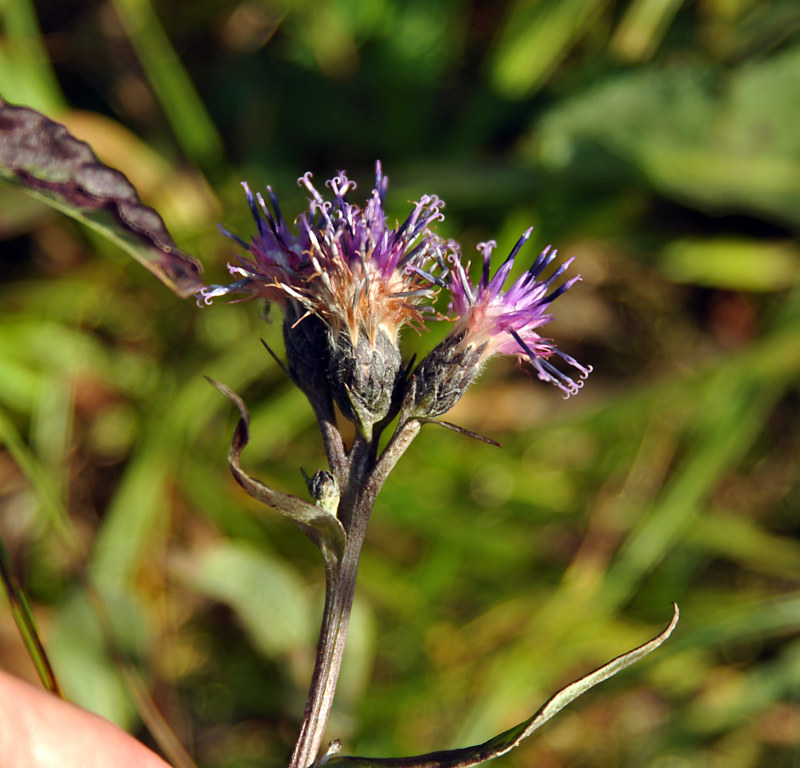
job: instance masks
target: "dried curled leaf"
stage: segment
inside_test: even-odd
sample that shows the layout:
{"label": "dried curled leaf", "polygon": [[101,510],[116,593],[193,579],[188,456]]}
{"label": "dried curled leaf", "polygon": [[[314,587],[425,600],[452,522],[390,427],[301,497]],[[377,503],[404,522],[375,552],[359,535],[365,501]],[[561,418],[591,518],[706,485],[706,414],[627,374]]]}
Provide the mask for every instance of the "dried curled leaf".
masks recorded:
{"label": "dried curled leaf", "polygon": [[9,104],[0,98],[0,178],[22,187],[33,196],[100,232],[128,252],[178,295],[187,297],[205,286],[200,277],[201,266],[194,258],[178,249],[157,212],[142,204],[135,189],[124,174],[101,163],[88,145],[71,135],[66,127],[29,108]]}
{"label": "dried curled leaf", "polygon": [[242,399],[225,385],[206,377],[211,384],[237,406],[241,416],[235,431],[229,454],[229,464],[235,479],[249,495],[293,520],[321,550],[327,568],[336,568],[341,561],[346,538],[345,530],[338,518],[323,506],[310,504],[302,499],[270,488],[241,469],[240,462],[241,453],[249,441],[249,413]]}
{"label": "dried curled leaf", "polygon": [[330,757],[324,764],[333,768],[467,768],[506,754],[571,702],[594,686],[606,680],[658,648],[671,634],[678,622],[679,612],[678,605],[673,603],[674,615],[668,626],[653,639],[611,661],[565,687],[549,699],[531,718],[482,744],[466,748],[435,752],[417,756],[396,758]]}

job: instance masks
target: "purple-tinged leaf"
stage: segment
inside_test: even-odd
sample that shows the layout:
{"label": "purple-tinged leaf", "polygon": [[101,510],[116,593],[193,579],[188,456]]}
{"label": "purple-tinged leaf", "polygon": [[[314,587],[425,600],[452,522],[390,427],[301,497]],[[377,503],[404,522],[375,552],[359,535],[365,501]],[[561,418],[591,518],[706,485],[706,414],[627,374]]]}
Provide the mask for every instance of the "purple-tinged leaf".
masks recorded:
{"label": "purple-tinged leaf", "polygon": [[435,752],[411,757],[392,758],[328,757],[338,751],[336,743],[320,763],[332,768],[468,768],[507,753],[575,699],[596,685],[606,680],[658,648],[671,634],[678,622],[679,612],[677,604],[673,603],[674,615],[668,626],[653,639],[634,649],[619,656],[585,676],[573,682],[552,696],[531,718],[482,744],[466,748]]}
{"label": "purple-tinged leaf", "polygon": [[33,196],[100,232],[128,252],[178,295],[186,297],[205,287],[200,277],[201,266],[194,258],[178,249],[157,212],[141,203],[136,190],[124,174],[101,163],[88,145],[71,135],[66,127],[29,108],[9,104],[0,98],[0,178],[22,187]]}

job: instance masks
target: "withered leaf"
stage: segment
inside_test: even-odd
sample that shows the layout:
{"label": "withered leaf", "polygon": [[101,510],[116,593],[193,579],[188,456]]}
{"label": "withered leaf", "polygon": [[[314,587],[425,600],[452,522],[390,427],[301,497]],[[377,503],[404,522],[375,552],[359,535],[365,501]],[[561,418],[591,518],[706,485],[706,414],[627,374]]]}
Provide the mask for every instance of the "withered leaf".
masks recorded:
{"label": "withered leaf", "polygon": [[23,188],[32,195],[64,213],[83,222],[118,244],[178,295],[187,297],[205,286],[200,277],[202,269],[198,261],[176,247],[159,213],[141,203],[136,190],[124,174],[103,164],[96,156],[90,146],[74,137],[65,126],[30,108],[12,105],[0,99],[0,178]]}

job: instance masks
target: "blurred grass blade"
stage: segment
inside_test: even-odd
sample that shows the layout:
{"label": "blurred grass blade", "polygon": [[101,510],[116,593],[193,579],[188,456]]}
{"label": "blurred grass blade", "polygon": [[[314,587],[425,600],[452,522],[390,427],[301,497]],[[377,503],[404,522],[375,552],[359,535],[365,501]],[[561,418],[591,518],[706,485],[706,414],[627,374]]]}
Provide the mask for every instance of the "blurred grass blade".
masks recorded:
{"label": "blurred grass blade", "polygon": [[38,633],[33,615],[24,593],[14,573],[10,559],[4,544],[0,538],[0,572],[11,609],[12,614],[21,636],[39,677],[43,685],[46,689],[64,699],[64,697]]}
{"label": "blurred grass blade", "polygon": [[618,657],[565,687],[553,696],[528,720],[480,745],[466,748],[430,753],[414,757],[384,759],[380,758],[334,757],[326,764],[343,768],[377,766],[384,768],[466,768],[506,754],[570,703],[596,685],[606,680],[655,650],[668,639],[678,622],[679,612],[677,604],[673,604],[674,608],[673,618],[665,629],[650,641]]}
{"label": "blurred grass blade", "polygon": [[154,702],[142,680],[141,676],[132,664],[127,659],[123,662],[116,662],[119,670],[125,682],[127,690],[134,701],[137,710],[148,730],[161,750],[175,768],[198,768],[197,764],[182,745]]}
{"label": "blurred grass blade", "polygon": [[621,56],[630,61],[641,61],[649,59],[657,49],[682,4],[682,0],[635,0],[627,9],[615,32],[611,42],[612,49]]}
{"label": "blurred grass blade", "polygon": [[63,108],[64,100],[44,43],[35,10],[33,0],[8,0],[0,3],[0,27],[3,33],[3,40],[0,46],[0,83],[4,97],[16,101],[22,101],[38,109],[53,110]]}
{"label": "blurred grass blade", "polygon": [[765,530],[754,521],[732,511],[717,509],[714,514],[696,518],[687,533],[686,545],[733,561],[751,570],[784,579],[792,579],[800,583],[800,542],[790,537]]}
{"label": "blurred grass blade", "polygon": [[114,0],[113,4],[126,30],[131,43],[173,129],[184,151],[195,160],[201,163],[216,160],[222,153],[222,141],[178,56],[175,52],[157,17],[149,0]]}
{"label": "blurred grass blade", "polygon": [[679,654],[689,649],[720,649],[726,646],[739,647],[748,642],[762,642],[768,638],[786,636],[797,640],[800,636],[800,590],[795,590],[782,595],[770,595],[753,599],[743,598],[738,604],[721,603],[717,600],[707,600],[697,605],[696,613],[683,629],[680,637],[669,647],[672,653]]}
{"label": "blurred grass blade", "polygon": [[0,178],[22,187],[32,195],[100,232],[125,250],[181,297],[187,297],[204,286],[200,277],[201,267],[195,259],[177,248],[158,213],[142,204],[135,189],[123,174],[102,164],[88,145],[72,136],[64,126],[29,108],[11,105],[0,99]]}
{"label": "blurred grass blade", "polygon": [[721,374],[710,380],[703,399],[704,406],[695,419],[686,456],[665,486],[662,498],[642,516],[621,546],[616,558],[607,571],[598,601],[609,613],[631,597],[643,578],[654,569],[676,545],[702,513],[710,495],[728,471],[738,463],[759,435],[764,420],[783,390],[783,381],[777,376],[766,377],[757,369],[749,371],[750,381],[743,375],[728,378]]}
{"label": "blurred grass blade", "polygon": [[41,505],[42,510],[72,557],[80,551],[80,544],[70,520],[57,492],[38,459],[31,452],[11,420],[4,411],[0,409],[0,442],[5,448],[30,482],[34,494]]}
{"label": "blurred grass blade", "polygon": [[769,242],[752,238],[728,237],[708,239],[676,239],[666,245],[662,251],[661,262],[664,271],[673,281],[726,290],[757,292],[774,292],[788,289],[795,285],[800,277],[800,249],[791,241],[776,240]]}
{"label": "blurred grass blade", "polygon": [[[124,679],[139,714],[156,741],[174,765],[180,768],[196,768],[195,764],[181,746],[157,708],[135,669],[114,638],[106,604],[103,597],[89,578],[83,578],[83,587],[91,601],[103,631],[105,641],[113,657],[115,665]],[[58,534],[69,555],[70,560],[85,561],[82,545],[75,532],[72,522],[44,470],[28,449],[10,420],[0,409],[0,441],[28,478],[50,522]],[[28,624],[33,628],[32,643],[38,643],[32,618],[22,593],[14,591],[13,573],[8,566],[5,551],[0,541],[0,557],[4,584],[14,615],[38,672],[42,676],[41,663],[46,663],[46,655],[30,645],[28,638]],[[46,687],[55,692],[60,692],[42,678]],[[52,682],[57,686],[51,669]]]}
{"label": "blurred grass blade", "polygon": [[161,531],[169,526],[170,514],[169,499],[171,479],[175,472],[175,457],[159,434],[149,435],[143,442],[143,447],[128,464],[113,499],[105,513],[104,521],[95,538],[89,567],[93,578],[107,595],[125,589],[134,579],[145,555]]}
{"label": "blurred grass blade", "polygon": [[496,89],[504,96],[511,98],[522,98],[536,92],[567,54],[607,3],[606,0],[541,0],[533,4],[527,0],[517,0],[510,10],[503,28],[495,45],[495,52],[491,62],[491,78]]}
{"label": "blurred grass blade", "polygon": [[112,656],[116,668],[120,675],[142,721],[160,749],[175,768],[199,768],[181,743],[155,703],[143,681],[141,675],[129,658],[121,649],[115,638],[113,625],[108,609],[108,605],[95,585],[90,578],[84,578],[83,585],[99,624],[103,639]]}

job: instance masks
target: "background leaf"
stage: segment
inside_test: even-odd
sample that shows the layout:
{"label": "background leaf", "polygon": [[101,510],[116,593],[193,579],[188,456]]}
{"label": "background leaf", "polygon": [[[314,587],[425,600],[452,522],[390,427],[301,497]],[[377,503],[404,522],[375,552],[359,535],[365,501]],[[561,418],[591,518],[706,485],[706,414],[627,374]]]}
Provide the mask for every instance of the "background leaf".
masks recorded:
{"label": "background leaf", "polygon": [[220,545],[203,557],[200,562],[183,567],[183,576],[198,593],[225,603],[233,610],[258,649],[269,656],[288,654],[296,647],[313,643],[313,621],[307,594],[302,583],[293,569],[284,567],[252,546],[231,542]]}

